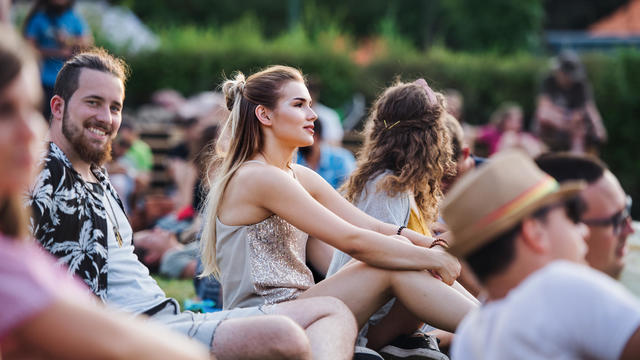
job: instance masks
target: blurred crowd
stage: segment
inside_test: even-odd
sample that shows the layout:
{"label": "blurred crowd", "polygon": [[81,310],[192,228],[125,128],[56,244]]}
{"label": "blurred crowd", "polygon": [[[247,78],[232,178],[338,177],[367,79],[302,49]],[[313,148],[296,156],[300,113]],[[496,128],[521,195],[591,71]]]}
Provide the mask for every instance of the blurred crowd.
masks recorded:
{"label": "blurred crowd", "polygon": [[[464,94],[455,89],[434,89],[423,79],[395,83],[383,90],[367,112],[357,94],[347,115],[321,103],[323,85],[317,77],[286,66],[272,66],[248,76],[238,72],[217,90],[186,96],[173,89],[159,89],[137,110],[124,106],[128,70],[124,61],[94,46],[91,31],[70,0],[36,0],[19,30],[0,23],[0,152],[0,304],[0,358],[152,358],[445,359],[580,358],[611,359],[640,357],[640,302],[617,282],[623,271],[634,226],[631,217],[631,201],[613,172],[597,157],[608,136],[583,64],[576,52],[564,51],[551,58],[548,74],[541,80],[533,114],[525,114],[522,103],[504,102],[479,126],[465,122]],[[178,301],[167,297],[150,274],[193,281],[196,297],[183,312]],[[9,22],[10,1],[0,1],[0,22]],[[121,348],[117,354],[109,345],[117,342]]]}

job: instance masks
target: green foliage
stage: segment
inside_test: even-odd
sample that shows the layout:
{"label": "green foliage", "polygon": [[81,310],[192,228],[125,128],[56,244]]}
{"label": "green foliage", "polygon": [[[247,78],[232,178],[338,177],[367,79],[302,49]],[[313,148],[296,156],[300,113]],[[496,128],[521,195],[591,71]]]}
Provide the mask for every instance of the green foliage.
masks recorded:
{"label": "green foliage", "polygon": [[[637,156],[637,144],[635,143],[640,135],[640,123],[637,118],[640,113],[640,52],[636,51],[621,51],[611,56],[593,54],[585,59],[594,90],[596,101],[609,135],[608,143],[601,156],[619,178],[624,188],[635,198],[640,197],[640,161]],[[634,212],[634,216],[638,217],[638,212]]]}
{"label": "green foliage", "polygon": [[327,28],[339,23],[342,29],[359,39],[364,39],[379,35],[382,27],[394,23],[393,32],[403,37],[409,43],[422,49],[442,41],[452,49],[480,51],[490,49],[506,53],[538,46],[539,34],[542,26],[543,0],[488,0],[484,1],[466,0],[407,0],[399,1],[377,0],[275,0],[271,1],[255,0],[218,0],[214,2],[207,0],[120,0],[121,4],[129,7],[145,21],[156,26],[188,25],[218,27],[237,22],[241,18],[253,14],[267,38],[273,38],[291,29],[297,24],[313,37]]}
{"label": "green foliage", "polygon": [[132,69],[132,75],[128,85],[127,104],[137,105],[148,101],[148,97],[157,89],[171,87],[187,95],[202,91],[214,89],[220,84],[225,76],[229,76],[236,71],[251,73],[266,66],[274,64],[284,64],[304,69],[306,74],[318,77],[331,86],[331,90],[323,97],[325,103],[335,106],[339,105],[353,93],[354,76],[356,76],[356,65],[350,60],[349,53],[350,40],[344,37],[331,27],[313,38],[299,25],[290,31],[270,40],[264,39],[260,34],[259,24],[253,16],[243,18],[240,22],[226,26],[218,30],[198,28],[193,26],[168,28],[159,32],[162,44],[160,50],[126,57]]}
{"label": "green foliage", "polygon": [[[167,27],[159,32],[162,44],[159,50],[126,57],[132,69],[132,76],[127,86],[127,106],[134,106],[147,102],[149,97],[155,90],[167,87],[174,88],[186,95],[216,88],[225,77],[238,70],[249,73],[273,64],[285,64],[300,68],[306,74],[317,78],[323,86],[322,94],[324,103],[337,108],[349,101],[354,92],[363,93],[370,102],[387,86],[397,79],[412,80],[423,76],[435,90],[458,89],[465,96],[463,120],[473,124],[485,124],[492,111],[503,101],[513,101],[522,105],[527,120],[532,117],[537,93],[543,76],[547,70],[549,60],[521,53],[505,56],[497,52],[473,53],[456,52],[440,47],[433,47],[427,52],[419,51],[398,33],[398,27],[391,16],[378,24],[381,35],[376,41],[374,61],[366,65],[358,65],[353,61],[354,40],[334,26],[313,33],[300,24],[272,39],[261,36],[259,20],[248,15],[239,22],[218,29],[190,27]],[[640,51],[630,50],[606,54],[588,54],[584,58],[597,103],[609,133],[609,141],[602,152],[602,157],[620,178],[625,188],[633,195],[640,198],[640,162],[635,159],[634,141],[640,134],[640,123],[633,117],[640,113]]]}
{"label": "green foliage", "polygon": [[398,75],[407,80],[424,77],[436,91],[451,88],[459,90],[464,94],[465,107],[464,120],[473,124],[484,124],[492,111],[503,101],[514,101],[522,105],[526,112],[530,114],[537,87],[537,74],[545,63],[533,57],[522,55],[506,58],[491,54],[466,54],[456,53],[439,48],[418,56],[403,57],[399,54],[378,60],[363,70],[365,75],[358,78],[363,80],[358,87],[364,91],[368,98],[372,99]]}
{"label": "green foliage", "polygon": [[443,9],[444,21],[447,27],[446,37],[448,45],[455,49],[462,49],[472,51],[481,51],[494,50],[501,53],[508,53],[523,49],[530,49],[538,45],[537,36],[542,29],[543,9],[542,0],[522,0],[518,1],[506,0],[487,0],[483,1],[465,0],[449,0],[440,2]]}

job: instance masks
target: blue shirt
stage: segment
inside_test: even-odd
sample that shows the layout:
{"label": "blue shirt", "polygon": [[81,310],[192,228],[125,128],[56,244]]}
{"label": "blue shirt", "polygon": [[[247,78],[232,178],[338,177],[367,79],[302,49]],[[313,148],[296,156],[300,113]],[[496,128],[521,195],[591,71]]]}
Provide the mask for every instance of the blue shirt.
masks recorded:
{"label": "blue shirt", "polygon": [[[38,48],[45,49],[60,49],[56,34],[62,33],[67,36],[80,37],[88,34],[89,30],[87,24],[73,9],[69,9],[58,16],[54,17],[42,11],[37,11],[26,26],[25,36],[30,39],[34,40]],[[52,87],[54,86],[57,74],[62,67],[66,59],[46,57],[42,62],[41,74],[42,82],[45,86]]]}
{"label": "blue shirt", "polygon": [[[321,145],[321,152],[319,166],[315,171],[329,183],[332,187],[337,188],[343,183],[355,168],[355,157],[347,150],[342,148],[329,146],[325,145]],[[297,163],[307,167],[310,167],[302,156],[298,156]]]}

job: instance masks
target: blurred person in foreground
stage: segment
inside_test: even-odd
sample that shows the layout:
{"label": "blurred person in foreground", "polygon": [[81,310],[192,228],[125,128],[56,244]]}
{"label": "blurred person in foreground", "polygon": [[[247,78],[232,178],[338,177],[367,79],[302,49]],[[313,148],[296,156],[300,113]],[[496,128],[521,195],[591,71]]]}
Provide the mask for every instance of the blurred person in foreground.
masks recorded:
{"label": "blurred person in foreground", "polygon": [[551,151],[569,151],[579,153],[597,153],[600,146],[607,141],[607,132],[593,98],[592,90],[588,81],[584,67],[577,54],[571,51],[565,51],[552,60],[552,71],[543,81],[541,92],[538,97],[535,117],[538,135]]}
{"label": "blurred person in foreground", "polygon": [[11,18],[10,14],[11,10],[11,6],[12,0],[0,0],[0,24],[3,24],[7,26],[11,25]]}
{"label": "blurred person in foreground", "polygon": [[85,287],[54,264],[54,259],[33,242],[28,233],[28,213],[22,205],[22,194],[36,173],[36,160],[43,148],[46,124],[40,113],[41,94],[35,57],[27,45],[9,28],[0,24],[0,303],[3,309],[0,313],[0,358],[39,359],[59,358],[70,359],[108,358],[113,359],[156,359],[164,357],[179,359],[208,359],[206,350],[196,343],[143,322],[101,308],[94,303]]}
{"label": "blurred person in foreground", "polygon": [[458,328],[453,343],[452,358],[459,360],[470,359],[572,359],[577,358],[600,359],[637,359],[640,355],[640,303],[619,284],[607,276],[586,266],[584,257],[588,249],[583,239],[588,235],[588,229],[581,221],[582,205],[577,196],[584,187],[583,182],[568,182],[560,184],[537,167],[531,159],[519,152],[499,153],[483,166],[460,179],[449,192],[443,204],[442,213],[456,240],[450,249],[450,253],[465,259],[486,290],[486,299],[480,308],[466,317]]}
{"label": "blurred person in foreground", "polygon": [[89,286],[93,293],[109,305],[134,315],[148,316],[151,321],[193,338],[210,349],[212,354],[222,359],[299,359],[322,358],[326,347],[337,342],[354,344],[355,328],[353,317],[340,301],[326,298],[308,299],[280,305],[245,308],[206,314],[181,311],[177,300],[167,297],[134,253],[131,225],[102,165],[107,161],[111,152],[111,143],[120,128],[127,68],[124,62],[101,49],[94,49],[76,55],[65,63],[58,76],[51,101],[50,142],[42,170],[27,200],[33,211],[32,230],[39,241],[54,255]]}
{"label": "blurred person in foreground", "polygon": [[560,182],[581,180],[587,183],[587,187],[579,194],[587,207],[581,221],[589,227],[589,234],[586,238],[588,248],[586,259],[590,266],[614,278],[618,279],[625,265],[626,256],[628,251],[627,242],[628,237],[634,233],[630,214],[632,202],[631,197],[626,194],[615,175],[610,171],[604,163],[595,157],[566,153],[550,153],[539,156],[536,161],[539,167]]}

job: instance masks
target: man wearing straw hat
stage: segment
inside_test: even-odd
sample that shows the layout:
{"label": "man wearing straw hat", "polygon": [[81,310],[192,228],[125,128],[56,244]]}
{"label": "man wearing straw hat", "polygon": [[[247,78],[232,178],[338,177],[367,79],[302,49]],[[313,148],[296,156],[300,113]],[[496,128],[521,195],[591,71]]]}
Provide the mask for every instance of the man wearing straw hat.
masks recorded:
{"label": "man wearing straw hat", "polygon": [[539,169],[527,156],[517,152],[510,152],[496,156],[484,166],[462,178],[449,192],[443,204],[442,213],[456,240],[450,253],[465,259],[486,290],[486,299],[480,308],[466,317],[457,330],[452,349],[453,359],[627,359],[640,359],[640,303],[611,278],[586,266],[584,258],[587,250],[584,239],[589,230],[580,220],[582,206],[576,195],[584,187],[583,183],[558,183]]}

